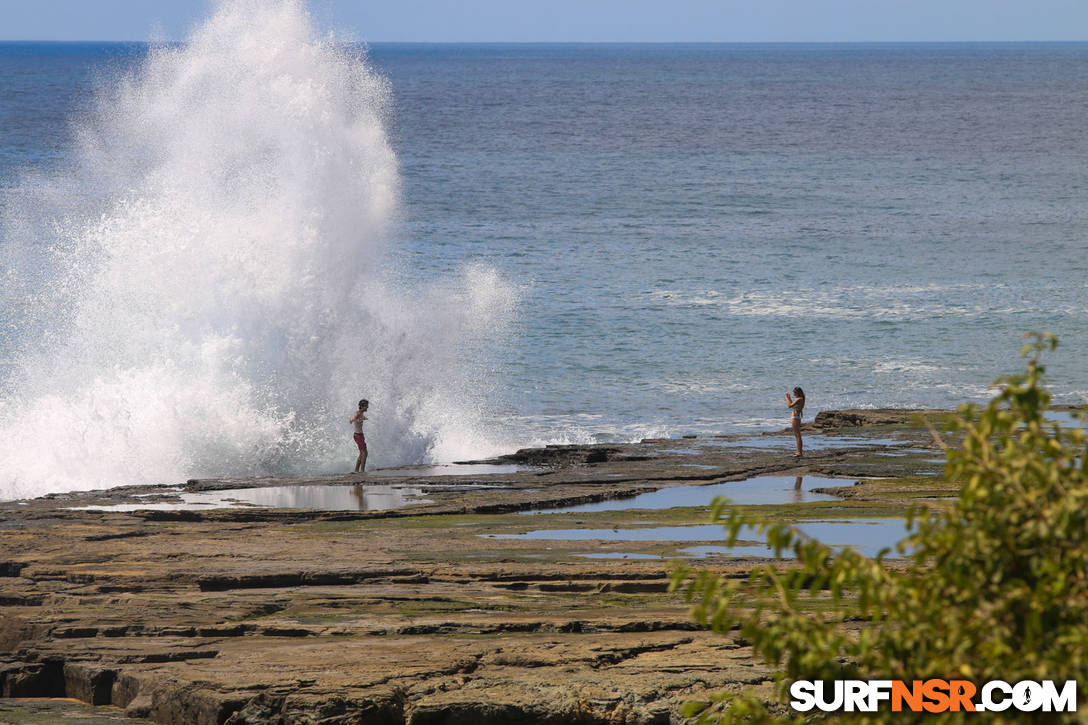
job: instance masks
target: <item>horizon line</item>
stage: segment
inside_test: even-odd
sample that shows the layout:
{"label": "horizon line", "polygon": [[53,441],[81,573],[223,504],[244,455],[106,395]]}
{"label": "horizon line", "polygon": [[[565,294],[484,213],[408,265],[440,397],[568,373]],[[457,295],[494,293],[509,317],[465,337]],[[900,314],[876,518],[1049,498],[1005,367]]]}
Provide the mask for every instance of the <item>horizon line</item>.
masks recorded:
{"label": "horizon line", "polygon": [[[970,40],[587,40],[358,40],[344,41],[344,44],[358,44],[377,45],[381,44],[414,45],[904,45],[995,44],[1088,44],[1088,39],[1076,40],[1007,40]],[[122,43],[155,44],[183,44],[185,40],[170,39],[166,40],[106,39],[10,39],[0,38],[0,43],[49,43],[118,44]]]}

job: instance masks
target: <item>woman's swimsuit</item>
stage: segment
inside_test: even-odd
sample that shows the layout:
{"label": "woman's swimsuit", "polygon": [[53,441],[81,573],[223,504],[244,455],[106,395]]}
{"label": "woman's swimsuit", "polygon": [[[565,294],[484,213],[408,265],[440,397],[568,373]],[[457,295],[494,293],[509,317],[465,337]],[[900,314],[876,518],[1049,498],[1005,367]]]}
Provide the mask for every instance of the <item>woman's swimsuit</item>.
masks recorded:
{"label": "woman's swimsuit", "polygon": [[795,418],[799,420],[802,419],[803,405],[797,406],[795,401],[794,405],[790,406],[792,410],[792,418]]}

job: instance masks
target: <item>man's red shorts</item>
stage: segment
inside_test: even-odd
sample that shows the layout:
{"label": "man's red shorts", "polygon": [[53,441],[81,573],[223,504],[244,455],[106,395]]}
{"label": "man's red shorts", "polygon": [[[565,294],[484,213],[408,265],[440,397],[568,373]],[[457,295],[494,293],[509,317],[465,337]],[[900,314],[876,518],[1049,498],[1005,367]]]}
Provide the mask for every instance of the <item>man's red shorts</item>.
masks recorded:
{"label": "man's red shorts", "polygon": [[365,438],[362,433],[354,433],[354,439],[361,454],[367,451],[367,448]]}

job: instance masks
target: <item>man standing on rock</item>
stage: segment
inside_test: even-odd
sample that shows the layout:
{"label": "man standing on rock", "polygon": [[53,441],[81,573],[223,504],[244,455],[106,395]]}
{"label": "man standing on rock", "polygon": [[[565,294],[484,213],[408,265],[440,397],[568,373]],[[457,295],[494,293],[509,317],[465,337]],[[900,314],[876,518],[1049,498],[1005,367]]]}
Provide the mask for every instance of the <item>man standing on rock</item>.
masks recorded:
{"label": "man standing on rock", "polygon": [[354,425],[354,438],[359,450],[359,455],[353,472],[358,473],[365,472],[365,465],[368,453],[365,438],[363,432],[363,421],[367,419],[365,415],[369,404],[367,399],[359,400],[357,413],[348,421]]}

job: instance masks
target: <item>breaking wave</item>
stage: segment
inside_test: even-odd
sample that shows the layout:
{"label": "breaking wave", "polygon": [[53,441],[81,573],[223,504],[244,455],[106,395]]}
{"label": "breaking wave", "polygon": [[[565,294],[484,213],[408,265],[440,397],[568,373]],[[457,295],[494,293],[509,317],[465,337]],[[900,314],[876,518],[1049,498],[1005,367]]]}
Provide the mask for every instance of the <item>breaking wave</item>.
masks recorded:
{"label": "breaking wave", "polygon": [[347,421],[361,396],[372,401],[367,433],[378,466],[486,455],[501,447],[486,426],[487,377],[476,354],[508,319],[517,296],[492,269],[473,266],[427,290],[404,290],[387,273],[394,252],[383,243],[396,216],[399,178],[397,160],[386,135],[391,89],[360,52],[318,33],[300,1],[228,0],[180,46],[155,47],[135,72],[99,91],[95,106],[76,126],[69,164],[62,173],[22,181],[6,208],[1,249],[0,335],[8,349],[0,406],[0,499],[121,484],[175,482],[192,476],[348,471],[355,454]]}

